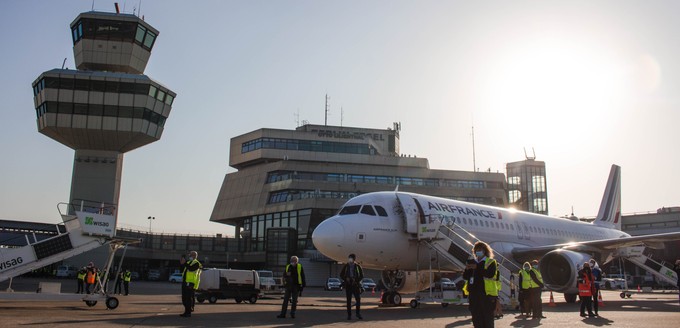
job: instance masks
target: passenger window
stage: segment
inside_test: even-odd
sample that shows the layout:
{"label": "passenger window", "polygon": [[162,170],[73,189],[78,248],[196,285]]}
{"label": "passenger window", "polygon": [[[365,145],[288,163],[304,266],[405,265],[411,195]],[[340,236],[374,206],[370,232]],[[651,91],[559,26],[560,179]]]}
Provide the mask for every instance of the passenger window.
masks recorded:
{"label": "passenger window", "polygon": [[361,207],[360,205],[353,205],[351,206],[347,206],[341,209],[339,213],[339,215],[344,215],[355,214],[359,213],[359,211]]}
{"label": "passenger window", "polygon": [[372,206],[370,205],[364,205],[361,210],[361,213],[369,215],[374,216],[376,215],[374,210]]}
{"label": "passenger window", "polygon": [[379,206],[375,206],[375,209],[379,216],[387,217],[388,216],[386,211],[383,207]]}

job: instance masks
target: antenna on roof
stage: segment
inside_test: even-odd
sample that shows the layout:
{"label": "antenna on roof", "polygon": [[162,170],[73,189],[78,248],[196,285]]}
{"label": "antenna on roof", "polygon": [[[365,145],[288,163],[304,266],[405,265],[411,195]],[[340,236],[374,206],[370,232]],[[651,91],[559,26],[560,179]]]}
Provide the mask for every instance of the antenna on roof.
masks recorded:
{"label": "antenna on roof", "polygon": [[299,109],[298,107],[297,112],[294,113],[295,120],[296,124],[296,128],[300,126],[299,113]]}
{"label": "antenna on roof", "polygon": [[92,11],[94,11],[94,6],[95,0],[92,0],[91,12]]}
{"label": "antenna on roof", "polygon": [[120,14],[120,10],[119,5],[116,1],[114,4],[116,12],[116,14]]}
{"label": "antenna on roof", "polygon": [[330,104],[329,103],[330,98],[327,93],[325,96],[325,121],[324,125],[327,126],[327,119],[330,108]]}
{"label": "antenna on roof", "polygon": [[536,156],[534,148],[532,146],[533,156],[533,157],[527,155],[526,149],[524,146],[524,152],[526,161],[527,160],[535,160],[536,158]]}
{"label": "antenna on roof", "polygon": [[65,63],[67,59],[68,58],[64,58],[61,69],[64,69]]}
{"label": "antenna on roof", "polygon": [[472,143],[473,161],[473,172],[475,172],[477,171],[476,160],[475,146],[474,131],[474,125],[472,125],[471,133],[472,139]]}
{"label": "antenna on roof", "polygon": [[340,124],[341,128],[343,126],[344,112],[343,108],[341,105],[341,111]]}

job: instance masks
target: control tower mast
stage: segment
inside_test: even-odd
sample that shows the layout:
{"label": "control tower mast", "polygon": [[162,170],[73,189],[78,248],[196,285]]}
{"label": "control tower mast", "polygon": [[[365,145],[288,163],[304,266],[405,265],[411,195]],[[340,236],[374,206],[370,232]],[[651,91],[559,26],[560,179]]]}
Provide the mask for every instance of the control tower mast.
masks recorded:
{"label": "control tower mast", "polygon": [[79,14],[70,26],[77,70],[53,69],[42,73],[33,83],[34,102],[39,132],[75,150],[70,199],[71,204],[85,200],[94,207],[102,203],[118,205],[124,153],[159,140],[170,112],[176,93],[143,74],[159,31],[135,15],[92,11]]}

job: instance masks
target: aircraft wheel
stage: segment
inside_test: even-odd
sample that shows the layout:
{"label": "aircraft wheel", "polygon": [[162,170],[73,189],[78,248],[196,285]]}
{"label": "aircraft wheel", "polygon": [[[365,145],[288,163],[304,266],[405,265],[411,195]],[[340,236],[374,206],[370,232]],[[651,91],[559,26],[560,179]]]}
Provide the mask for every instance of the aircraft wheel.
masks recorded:
{"label": "aircraft wheel", "polygon": [[450,304],[448,303],[441,303],[441,305],[444,309],[445,308]]}
{"label": "aircraft wheel", "polygon": [[119,305],[119,300],[115,297],[111,297],[107,298],[105,303],[107,308],[108,309],[112,310],[117,308]]}
{"label": "aircraft wheel", "polygon": [[415,308],[419,305],[417,300],[413,299],[414,300],[411,300],[409,304],[411,308],[415,309]]}
{"label": "aircraft wheel", "polygon": [[386,292],[382,295],[381,303],[384,304],[392,304],[390,303],[391,299],[391,296],[392,292],[388,292],[390,291]]}
{"label": "aircraft wheel", "polygon": [[257,301],[257,296],[255,295],[251,295],[251,296],[248,301],[251,304],[255,304]]}
{"label": "aircraft wheel", "polygon": [[391,304],[400,305],[402,301],[402,297],[401,296],[398,292],[394,292],[391,299]]}
{"label": "aircraft wheel", "polygon": [[217,302],[217,297],[213,295],[208,298],[209,303],[213,304]]}
{"label": "aircraft wheel", "polygon": [[97,301],[85,301],[85,303],[88,307],[92,307],[96,305],[97,303]]}

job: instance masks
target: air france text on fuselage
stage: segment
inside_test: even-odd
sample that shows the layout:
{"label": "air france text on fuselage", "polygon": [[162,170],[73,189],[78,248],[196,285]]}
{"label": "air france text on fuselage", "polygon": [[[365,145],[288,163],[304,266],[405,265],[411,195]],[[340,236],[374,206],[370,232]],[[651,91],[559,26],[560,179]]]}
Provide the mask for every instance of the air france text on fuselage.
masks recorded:
{"label": "air france text on fuselage", "polygon": [[500,218],[494,212],[486,210],[482,210],[466,207],[451,205],[443,203],[436,203],[428,202],[428,209],[433,210],[442,211],[452,213],[457,213],[463,215],[469,215],[495,219]]}

